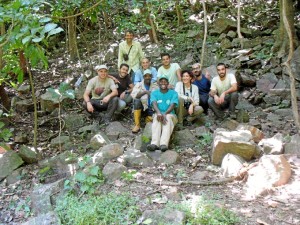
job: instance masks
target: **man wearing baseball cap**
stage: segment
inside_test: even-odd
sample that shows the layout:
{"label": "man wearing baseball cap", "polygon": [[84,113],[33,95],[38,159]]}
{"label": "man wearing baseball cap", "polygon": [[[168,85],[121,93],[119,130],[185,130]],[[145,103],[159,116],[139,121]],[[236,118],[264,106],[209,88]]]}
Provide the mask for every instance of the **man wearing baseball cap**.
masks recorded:
{"label": "man wearing baseball cap", "polygon": [[147,148],[150,152],[159,149],[163,152],[168,149],[169,141],[174,128],[177,122],[177,117],[174,109],[178,104],[178,96],[177,92],[173,90],[168,88],[169,84],[168,76],[163,75],[160,76],[158,81],[159,89],[152,92],[151,95],[150,101],[155,112],[153,116],[152,133],[152,137],[151,144],[148,145]]}
{"label": "man wearing baseball cap", "polygon": [[146,69],[143,74],[143,80],[135,85],[131,94],[132,98],[133,98],[134,118],[135,125],[133,129],[132,130],[133,133],[138,133],[140,130],[140,122],[142,114],[146,117],[146,123],[152,121],[152,118],[153,110],[150,104],[150,95],[153,90],[158,89],[156,82],[152,83],[152,74],[151,70],[147,69]]}
{"label": "man wearing baseball cap", "polygon": [[[90,113],[95,113],[95,111],[101,112],[106,110],[107,112],[103,118],[105,124],[109,123],[112,117],[118,106],[118,93],[117,89],[113,80],[107,77],[108,75],[108,68],[104,65],[99,65],[95,67],[95,69],[99,75],[97,76],[89,80],[89,81],[83,96],[84,100],[84,106],[86,110]],[[102,120],[98,121],[101,122]]]}

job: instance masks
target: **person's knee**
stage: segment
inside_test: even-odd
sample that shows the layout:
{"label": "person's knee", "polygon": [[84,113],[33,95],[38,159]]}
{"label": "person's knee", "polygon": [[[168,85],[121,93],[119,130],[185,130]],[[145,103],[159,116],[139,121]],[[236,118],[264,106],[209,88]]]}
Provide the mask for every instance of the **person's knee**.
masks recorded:
{"label": "person's knee", "polygon": [[231,96],[232,100],[237,101],[239,96],[238,97],[238,93],[237,92],[233,92],[232,94],[231,92]]}
{"label": "person's knee", "polygon": [[208,105],[210,106],[214,104],[214,100],[211,96],[208,100]]}
{"label": "person's knee", "polygon": [[143,109],[142,103],[140,99],[134,99],[133,102],[133,106],[135,110],[142,109]]}

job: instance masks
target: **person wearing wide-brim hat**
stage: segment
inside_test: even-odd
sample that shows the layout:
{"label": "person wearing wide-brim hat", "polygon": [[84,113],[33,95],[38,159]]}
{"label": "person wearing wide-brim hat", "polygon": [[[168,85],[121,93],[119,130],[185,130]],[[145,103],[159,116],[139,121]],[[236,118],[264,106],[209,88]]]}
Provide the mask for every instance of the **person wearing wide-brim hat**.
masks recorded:
{"label": "person wearing wide-brim hat", "polygon": [[152,106],[155,112],[153,116],[152,131],[152,137],[151,144],[148,145],[147,148],[149,151],[154,151],[159,149],[164,152],[169,148],[169,143],[171,135],[175,126],[177,122],[177,117],[174,109],[178,104],[178,96],[177,92],[173,90],[168,88],[169,84],[168,76],[161,75],[158,80],[159,89],[152,92],[150,99]]}
{"label": "person wearing wide-brim hat", "polygon": [[[103,122],[106,124],[110,123],[112,117],[118,106],[118,93],[117,88],[113,80],[107,77],[108,75],[108,69],[106,65],[100,65],[95,67],[98,75],[91,79],[89,81],[83,96],[84,100],[83,104],[85,108],[89,113],[93,114],[97,111],[99,112],[107,110],[107,112],[104,117],[100,119],[99,123]],[[91,94],[91,99],[90,97]]]}
{"label": "person wearing wide-brim hat", "polygon": [[150,95],[153,90],[158,89],[157,83],[156,82],[152,82],[152,74],[151,70],[148,69],[144,71],[143,76],[143,80],[135,85],[131,94],[131,95],[134,100],[133,99],[134,117],[134,121],[135,125],[132,130],[133,133],[138,133],[140,130],[141,124],[140,126],[142,114],[144,117],[145,115],[145,123],[152,122],[152,118],[153,110],[150,104]]}

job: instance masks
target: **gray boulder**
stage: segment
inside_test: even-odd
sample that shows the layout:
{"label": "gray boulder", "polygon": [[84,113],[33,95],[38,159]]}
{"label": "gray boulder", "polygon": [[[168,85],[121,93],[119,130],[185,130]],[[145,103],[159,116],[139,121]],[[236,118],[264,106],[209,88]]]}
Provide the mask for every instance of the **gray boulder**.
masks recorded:
{"label": "gray boulder", "polygon": [[90,141],[90,146],[92,149],[97,150],[103,146],[110,143],[110,141],[108,137],[107,138],[106,134],[101,131],[100,131],[92,137]]}
{"label": "gray boulder", "polygon": [[150,167],[154,166],[154,164],[152,160],[144,153],[141,153],[140,151],[133,149],[129,150],[127,150],[124,155],[124,160],[125,166],[134,167]]}
{"label": "gray boulder", "polygon": [[9,150],[2,153],[0,155],[0,181],[10,174],[16,169],[23,164],[23,160],[22,159],[18,154],[11,150]]}
{"label": "gray boulder", "polygon": [[165,209],[159,209],[157,210],[146,210],[143,214],[139,221],[141,221],[142,222],[147,220],[151,221],[151,225],[171,224],[174,225],[181,225],[185,224],[185,217],[186,217],[185,213],[182,212],[177,210]]}
{"label": "gray boulder", "polygon": [[161,156],[159,160],[159,162],[163,164],[170,165],[178,163],[180,161],[180,157],[178,153],[174,151],[169,150],[161,154]]}
{"label": "gray boulder", "polygon": [[20,148],[18,153],[19,155],[23,160],[25,162],[29,164],[36,163],[41,159],[41,154],[34,149],[33,147],[31,148],[30,148],[26,146],[21,146],[21,148]]}
{"label": "gray boulder", "polygon": [[103,166],[110,160],[118,157],[122,155],[124,151],[122,146],[121,145],[117,143],[112,143],[114,144],[109,144],[104,146],[97,151],[92,157],[92,161],[93,163],[102,167]]}
{"label": "gray boulder", "polygon": [[107,180],[112,181],[119,179],[124,171],[126,171],[126,167],[124,165],[117,163],[109,163],[105,165],[102,171],[103,175]]}

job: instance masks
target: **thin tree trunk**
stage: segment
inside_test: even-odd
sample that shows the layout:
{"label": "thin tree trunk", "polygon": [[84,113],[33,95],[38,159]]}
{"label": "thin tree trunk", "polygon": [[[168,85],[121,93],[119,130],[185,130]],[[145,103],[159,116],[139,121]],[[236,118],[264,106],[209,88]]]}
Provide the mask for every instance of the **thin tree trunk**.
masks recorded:
{"label": "thin tree trunk", "polygon": [[37,102],[35,94],[35,90],[34,85],[33,78],[30,67],[28,60],[26,60],[26,67],[28,68],[28,72],[31,89],[31,92],[34,105],[34,133],[33,146],[36,151],[37,149],[37,125],[38,121],[37,110]]}
{"label": "thin tree trunk", "polygon": [[148,24],[151,28],[152,29],[148,29],[148,34],[152,43],[158,43],[157,33],[156,31],[156,27],[154,21],[153,21],[151,13],[149,11],[148,6],[146,1],[144,1],[144,6],[141,10],[142,16],[143,14],[145,19],[146,18],[147,25]]}
{"label": "thin tree trunk", "polygon": [[202,69],[204,60],[205,49],[207,34],[207,14],[205,0],[203,0],[202,3],[204,15],[204,36],[202,46],[201,57],[200,66],[200,70]]}
{"label": "thin tree trunk", "polygon": [[290,64],[290,62],[294,53],[294,44],[293,35],[291,27],[295,24],[291,24],[290,21],[287,16],[286,10],[288,10],[287,5],[288,4],[287,0],[282,0],[282,13],[284,26],[286,30],[287,34],[289,38],[289,54],[287,60],[282,64],[287,67],[287,70],[289,74],[290,80],[291,98],[293,115],[294,115],[295,124],[298,129],[298,133],[300,130],[300,124],[298,108],[297,101],[297,97],[295,85],[295,77],[292,71]]}
{"label": "thin tree trunk", "polygon": [[242,50],[243,48],[243,37],[241,33],[241,27],[240,20],[241,16],[240,9],[241,8],[240,4],[240,0],[238,0],[238,8],[237,23],[237,29],[238,37],[240,41],[241,47]]}
{"label": "thin tree trunk", "polygon": [[[5,90],[4,85],[2,82],[0,85],[0,96],[3,106],[4,112],[9,112],[11,106],[9,97],[8,96]],[[1,46],[0,49],[0,69],[2,69],[4,65],[3,58],[3,50]],[[2,37],[5,33],[5,27],[4,23],[0,23],[0,33]]]}
{"label": "thin tree trunk", "polygon": [[73,60],[77,58],[77,54],[78,50],[77,46],[76,23],[76,17],[70,17],[72,18],[68,18],[68,45],[69,49],[70,59]]}
{"label": "thin tree trunk", "polygon": [[151,32],[153,40],[153,42],[157,44],[158,42],[157,34],[156,29],[156,27],[152,18],[151,19],[151,14],[149,14],[148,19],[149,22],[151,26]]}
{"label": "thin tree trunk", "polygon": [[184,24],[184,19],[182,15],[182,12],[180,7],[179,0],[176,0],[175,5],[176,12],[178,21],[177,25],[180,26]]}

